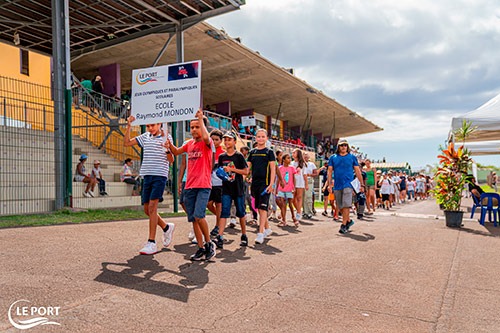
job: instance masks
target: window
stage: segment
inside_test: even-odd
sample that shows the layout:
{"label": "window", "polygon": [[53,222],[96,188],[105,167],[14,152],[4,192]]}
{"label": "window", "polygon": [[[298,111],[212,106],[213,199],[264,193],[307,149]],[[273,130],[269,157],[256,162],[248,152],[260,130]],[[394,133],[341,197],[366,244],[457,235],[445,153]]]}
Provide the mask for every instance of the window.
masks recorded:
{"label": "window", "polygon": [[29,51],[22,49],[20,49],[20,73],[29,76]]}

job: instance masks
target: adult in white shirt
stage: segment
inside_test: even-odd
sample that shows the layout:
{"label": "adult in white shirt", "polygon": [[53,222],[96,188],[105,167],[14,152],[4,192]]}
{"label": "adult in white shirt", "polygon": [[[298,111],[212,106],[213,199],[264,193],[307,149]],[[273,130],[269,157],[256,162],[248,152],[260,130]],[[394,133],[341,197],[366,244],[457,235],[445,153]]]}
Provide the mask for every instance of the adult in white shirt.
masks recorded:
{"label": "adult in white shirt", "polygon": [[307,179],[308,187],[305,191],[304,206],[304,212],[303,217],[308,219],[312,218],[313,214],[313,201],[314,183],[314,179],[318,174],[317,168],[315,163],[311,162],[309,154],[306,151],[303,155],[305,162],[304,171],[304,175]]}

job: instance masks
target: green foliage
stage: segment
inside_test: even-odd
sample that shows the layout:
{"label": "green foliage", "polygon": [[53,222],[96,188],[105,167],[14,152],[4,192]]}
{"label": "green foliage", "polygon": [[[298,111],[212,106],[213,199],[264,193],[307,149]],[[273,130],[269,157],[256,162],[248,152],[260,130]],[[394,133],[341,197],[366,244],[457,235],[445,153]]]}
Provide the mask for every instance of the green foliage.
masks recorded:
{"label": "green foliage", "polygon": [[[453,143],[450,143],[447,148],[442,150],[442,154],[438,155],[439,163],[437,170],[435,173],[436,186],[433,192],[438,203],[443,206],[444,210],[453,211],[459,211],[462,197],[462,193],[466,185],[469,181],[467,174],[472,161],[467,150],[462,144],[456,151]],[[464,143],[466,139],[474,130],[470,123],[464,121],[462,127],[454,132],[455,137],[461,139]]]}

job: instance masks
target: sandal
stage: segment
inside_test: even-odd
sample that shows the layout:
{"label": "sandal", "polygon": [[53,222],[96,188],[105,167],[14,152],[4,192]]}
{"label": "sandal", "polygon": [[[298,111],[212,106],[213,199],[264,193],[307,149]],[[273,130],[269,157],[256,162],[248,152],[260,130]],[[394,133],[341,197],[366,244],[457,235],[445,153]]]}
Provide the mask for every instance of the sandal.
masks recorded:
{"label": "sandal", "polygon": [[287,223],[283,221],[282,220],[279,224],[278,222],[278,226],[281,227],[286,227],[287,225]]}
{"label": "sandal", "polygon": [[298,228],[299,226],[299,221],[298,220],[294,220],[294,224],[295,228]]}

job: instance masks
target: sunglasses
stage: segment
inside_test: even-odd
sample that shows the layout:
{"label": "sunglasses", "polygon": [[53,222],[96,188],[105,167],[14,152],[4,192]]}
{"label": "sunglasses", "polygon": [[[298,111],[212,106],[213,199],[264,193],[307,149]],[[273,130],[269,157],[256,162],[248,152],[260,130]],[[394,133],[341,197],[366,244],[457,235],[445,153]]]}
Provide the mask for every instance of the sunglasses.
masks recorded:
{"label": "sunglasses", "polygon": [[349,145],[345,144],[340,144],[339,147],[346,147]]}

